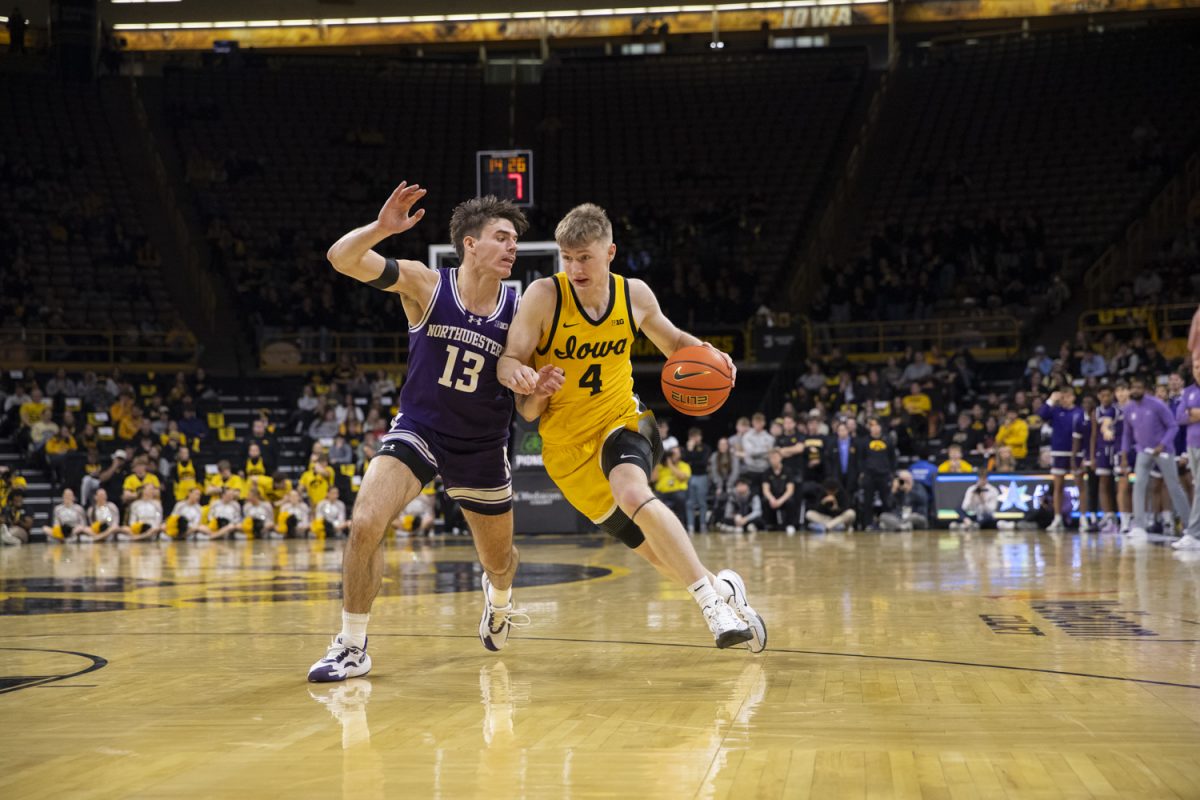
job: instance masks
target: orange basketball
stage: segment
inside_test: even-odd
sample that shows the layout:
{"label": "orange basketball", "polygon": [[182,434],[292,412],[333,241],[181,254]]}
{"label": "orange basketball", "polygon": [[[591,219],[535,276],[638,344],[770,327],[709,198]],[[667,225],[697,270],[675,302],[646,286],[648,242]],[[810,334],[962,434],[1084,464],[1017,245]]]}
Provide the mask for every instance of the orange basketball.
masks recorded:
{"label": "orange basketball", "polygon": [[675,410],[689,416],[704,416],[717,410],[726,402],[732,387],[732,379],[724,361],[716,351],[702,346],[690,346],[678,350],[664,365],[661,375],[661,381],[663,393],[668,402]]}

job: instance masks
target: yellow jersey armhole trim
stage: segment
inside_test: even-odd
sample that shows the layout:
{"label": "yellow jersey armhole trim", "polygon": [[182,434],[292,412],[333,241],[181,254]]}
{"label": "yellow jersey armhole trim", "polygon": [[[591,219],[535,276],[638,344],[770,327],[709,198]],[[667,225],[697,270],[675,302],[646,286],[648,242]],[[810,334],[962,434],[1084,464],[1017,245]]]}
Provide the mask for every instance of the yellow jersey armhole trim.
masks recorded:
{"label": "yellow jersey armhole trim", "polygon": [[630,281],[623,276],[619,276],[626,307],[629,323],[633,336],[636,337],[640,332],[634,313],[630,288]]}
{"label": "yellow jersey armhole trim", "polygon": [[537,348],[537,355],[544,355],[549,351],[554,339],[556,333],[562,310],[563,300],[563,294],[561,282],[557,273],[554,277],[554,284],[556,292],[556,304],[550,328],[544,346]]}

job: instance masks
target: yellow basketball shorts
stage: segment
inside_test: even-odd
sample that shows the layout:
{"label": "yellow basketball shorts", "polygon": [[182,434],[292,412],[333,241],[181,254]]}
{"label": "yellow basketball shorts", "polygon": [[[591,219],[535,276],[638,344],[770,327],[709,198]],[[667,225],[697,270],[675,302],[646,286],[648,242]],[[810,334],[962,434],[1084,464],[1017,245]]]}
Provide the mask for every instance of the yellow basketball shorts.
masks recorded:
{"label": "yellow basketball shorts", "polygon": [[635,410],[605,428],[602,434],[573,443],[563,444],[545,443],[542,455],[545,468],[568,502],[587,518],[598,524],[609,517],[617,506],[603,466],[603,451],[605,443],[620,430],[628,430],[645,436],[649,427],[658,432],[651,412]]}

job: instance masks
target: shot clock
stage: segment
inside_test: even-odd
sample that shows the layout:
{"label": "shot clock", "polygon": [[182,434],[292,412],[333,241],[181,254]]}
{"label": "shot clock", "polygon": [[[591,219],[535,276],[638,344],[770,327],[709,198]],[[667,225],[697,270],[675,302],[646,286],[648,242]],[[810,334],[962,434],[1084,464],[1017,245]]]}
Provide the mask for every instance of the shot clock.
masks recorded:
{"label": "shot clock", "polygon": [[490,194],[502,199],[507,199],[521,207],[531,207],[533,203],[533,154],[531,150],[507,150],[503,151],[477,151],[477,197]]}

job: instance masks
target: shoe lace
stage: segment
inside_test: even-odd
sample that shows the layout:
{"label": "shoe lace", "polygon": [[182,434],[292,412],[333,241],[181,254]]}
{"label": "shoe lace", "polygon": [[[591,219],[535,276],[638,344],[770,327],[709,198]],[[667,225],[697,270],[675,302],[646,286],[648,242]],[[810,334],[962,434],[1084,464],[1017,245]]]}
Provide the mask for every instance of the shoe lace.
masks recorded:
{"label": "shoe lace", "polygon": [[492,628],[498,628],[506,623],[515,628],[525,628],[531,624],[530,618],[524,609],[514,609],[511,605],[506,607],[493,607],[492,612]]}
{"label": "shoe lace", "polygon": [[739,627],[743,624],[726,602],[718,600],[719,601],[703,608],[703,614],[709,626],[712,631],[733,629]]}
{"label": "shoe lace", "polygon": [[325,661],[338,661],[344,658],[353,651],[357,651],[361,652],[361,648],[348,645],[335,638],[331,643],[326,653]]}

